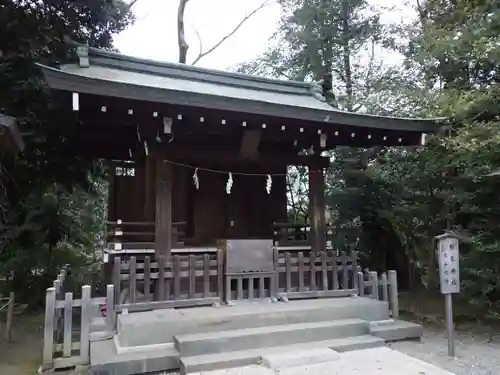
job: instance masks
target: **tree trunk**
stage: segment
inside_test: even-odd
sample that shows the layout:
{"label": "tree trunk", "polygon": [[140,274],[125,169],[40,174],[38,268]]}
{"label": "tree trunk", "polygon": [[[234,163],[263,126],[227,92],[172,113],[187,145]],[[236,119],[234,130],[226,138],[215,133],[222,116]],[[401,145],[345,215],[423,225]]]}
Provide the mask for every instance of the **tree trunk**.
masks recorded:
{"label": "tree trunk", "polygon": [[350,31],[349,18],[350,14],[349,9],[349,0],[344,0],[342,3],[342,16],[343,20],[342,35],[342,39],[344,78],[346,90],[346,110],[352,113],[353,109],[353,87],[352,74],[350,62],[351,52],[349,44],[350,37]]}
{"label": "tree trunk", "polygon": [[186,5],[189,0],[180,0],[179,3],[177,19],[178,33],[179,60],[179,63],[186,64],[187,58],[187,54],[189,47],[186,40],[184,20],[184,16]]}
{"label": "tree trunk", "polygon": [[438,277],[436,267],[437,267],[436,256],[435,252],[434,251],[434,247],[431,247],[428,254],[428,259],[427,280],[427,289],[432,291],[437,290],[438,284]]}

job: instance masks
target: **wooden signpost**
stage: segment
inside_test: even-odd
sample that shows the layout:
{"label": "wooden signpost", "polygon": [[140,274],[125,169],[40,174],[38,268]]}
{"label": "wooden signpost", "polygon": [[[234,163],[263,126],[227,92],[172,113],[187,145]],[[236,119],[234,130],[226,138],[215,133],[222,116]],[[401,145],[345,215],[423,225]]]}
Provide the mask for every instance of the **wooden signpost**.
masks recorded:
{"label": "wooden signpost", "polygon": [[454,335],[453,310],[452,305],[452,295],[460,292],[459,258],[459,241],[457,237],[450,233],[446,233],[436,237],[437,241],[437,247],[439,263],[440,284],[441,292],[445,298],[445,303],[446,323],[448,338],[448,355],[453,358],[455,354]]}

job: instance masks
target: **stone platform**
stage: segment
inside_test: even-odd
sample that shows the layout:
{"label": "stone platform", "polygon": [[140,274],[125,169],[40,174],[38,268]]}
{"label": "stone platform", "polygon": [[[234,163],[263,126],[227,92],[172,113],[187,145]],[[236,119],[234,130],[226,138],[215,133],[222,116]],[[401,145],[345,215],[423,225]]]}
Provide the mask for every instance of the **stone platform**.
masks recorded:
{"label": "stone platform", "polygon": [[118,331],[112,340],[91,342],[91,374],[130,375],[179,369],[183,374],[257,364],[267,355],[315,349],[332,350],[340,352],[384,346],[386,341],[421,337],[422,327],[415,324],[390,319],[387,303],[369,298],[357,297],[348,297],[271,303],[267,301],[243,302],[230,306],[159,310],[118,316]]}
{"label": "stone platform", "polygon": [[345,353],[329,352],[324,350],[301,352],[292,352],[280,356],[272,355],[263,357],[262,365],[254,365],[220,370],[200,372],[192,375],[274,375],[278,374],[283,375],[378,375],[455,375],[447,371],[386,347],[368,349],[351,351]]}

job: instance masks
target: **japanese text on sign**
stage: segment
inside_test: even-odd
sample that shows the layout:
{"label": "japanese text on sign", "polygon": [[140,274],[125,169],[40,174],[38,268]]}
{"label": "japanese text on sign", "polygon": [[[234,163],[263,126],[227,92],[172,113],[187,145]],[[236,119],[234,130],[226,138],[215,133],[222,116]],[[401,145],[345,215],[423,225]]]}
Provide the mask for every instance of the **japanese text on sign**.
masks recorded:
{"label": "japanese text on sign", "polygon": [[459,263],[459,248],[458,239],[449,237],[447,238],[439,239],[438,248],[441,293],[445,294],[456,293],[460,293]]}

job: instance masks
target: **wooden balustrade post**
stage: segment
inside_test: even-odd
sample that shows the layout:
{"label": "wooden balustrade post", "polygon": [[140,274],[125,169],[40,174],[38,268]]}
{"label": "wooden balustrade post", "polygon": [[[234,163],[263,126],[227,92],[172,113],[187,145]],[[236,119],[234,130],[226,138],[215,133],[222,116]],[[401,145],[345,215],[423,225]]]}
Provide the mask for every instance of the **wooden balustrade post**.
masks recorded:
{"label": "wooden balustrade post", "polygon": [[46,294],[45,317],[44,331],[43,354],[43,368],[46,369],[52,368],[53,364],[54,336],[54,332],[55,326],[54,327],[55,313],[56,293],[56,289],[53,287],[47,289]]}
{"label": "wooden balustrade post", "polygon": [[106,301],[107,313],[106,318],[107,316],[108,329],[113,333],[116,329],[116,312],[115,305],[120,302],[115,300],[115,294],[114,289],[115,289],[114,285],[107,285],[106,294]]}
{"label": "wooden balustrade post", "polygon": [[4,336],[7,341],[10,341],[11,339],[12,324],[14,307],[15,301],[15,297],[14,292],[10,292],[9,297],[9,305],[8,303],[6,322],[5,332]]}
{"label": "wooden balustrade post", "polygon": [[370,271],[369,274],[370,279],[371,283],[371,297],[378,300],[379,298],[379,287],[378,276],[376,271]]}
{"label": "wooden balustrade post", "polygon": [[397,276],[397,272],[394,270],[389,270],[388,272],[389,294],[389,300],[392,313],[392,318],[398,318],[399,316],[399,308],[398,293]]}
{"label": "wooden balustrade post", "polygon": [[357,272],[358,286],[358,294],[361,298],[362,297],[365,295],[365,289],[364,276],[363,272]]}
{"label": "wooden balustrade post", "polygon": [[86,360],[89,360],[90,350],[90,330],[92,309],[91,294],[91,288],[88,284],[82,287],[81,304],[81,314],[80,337],[80,356]]}
{"label": "wooden balustrade post", "polygon": [[382,289],[382,301],[386,302],[390,302],[388,300],[388,282],[386,272],[382,273],[380,278],[380,282]]}

